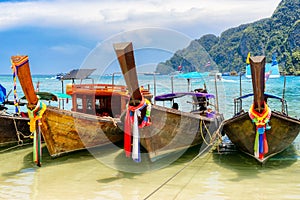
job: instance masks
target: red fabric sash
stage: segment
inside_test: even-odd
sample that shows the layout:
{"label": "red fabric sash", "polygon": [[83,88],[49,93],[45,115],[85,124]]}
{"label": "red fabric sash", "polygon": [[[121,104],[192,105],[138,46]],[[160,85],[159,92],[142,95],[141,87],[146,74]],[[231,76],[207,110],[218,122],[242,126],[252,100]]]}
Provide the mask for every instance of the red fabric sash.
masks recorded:
{"label": "red fabric sash", "polygon": [[132,123],[130,115],[131,110],[133,112],[137,109],[141,108],[145,103],[144,97],[142,97],[142,99],[139,105],[137,106],[132,106],[128,105],[128,108],[126,113],[124,129],[124,148],[126,157],[130,157],[132,150],[132,140],[131,125]]}

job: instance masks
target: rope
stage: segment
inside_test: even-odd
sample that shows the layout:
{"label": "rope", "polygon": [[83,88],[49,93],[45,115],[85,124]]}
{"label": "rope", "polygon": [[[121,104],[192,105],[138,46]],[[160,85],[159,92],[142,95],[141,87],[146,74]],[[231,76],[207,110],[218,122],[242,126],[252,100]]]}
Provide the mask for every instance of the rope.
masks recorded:
{"label": "rope", "polygon": [[115,119],[112,117],[108,116],[104,116],[104,118],[106,118],[110,120],[111,120],[115,127],[117,127],[117,123]]}
{"label": "rope", "polygon": [[193,177],[195,177],[196,174],[200,171],[201,167],[205,166],[204,165],[208,160],[211,156],[211,155],[204,161],[202,165],[196,168],[197,169],[199,169],[190,177],[189,181],[185,182],[187,183],[182,186],[184,187],[181,187],[181,188],[174,197],[175,200],[181,192],[182,192],[184,188],[186,188],[188,184],[192,181]]}
{"label": "rope", "polygon": [[203,121],[204,120],[200,120],[200,130],[201,136],[204,142],[208,145],[210,144],[206,142],[208,141],[205,140],[202,128],[202,123],[203,123],[207,133],[210,137],[210,140],[212,140],[212,138],[211,134],[206,125]]}
{"label": "rope", "polygon": [[18,100],[17,89],[16,82],[17,84],[16,78],[17,72],[17,68],[12,62],[12,66],[11,66],[13,73],[13,78],[14,94],[14,99],[15,113],[18,113],[18,115],[20,111],[19,106]]}
{"label": "rope", "polygon": [[14,125],[15,127],[16,133],[18,140],[18,144],[23,144],[23,140],[21,139],[20,135],[22,135],[24,139],[29,138],[34,134],[32,133],[29,135],[28,136],[24,134],[20,131],[18,130],[15,119],[13,118]]}
{"label": "rope", "polygon": [[[228,121],[224,120],[223,120],[219,126],[219,127],[216,132],[217,137],[218,135],[219,141],[222,141],[222,134],[220,132],[223,127],[223,125]],[[219,154],[220,152],[219,145],[217,145],[217,150]]]}
{"label": "rope", "polygon": [[146,197],[145,196],[144,200],[148,199],[161,189],[163,187],[167,184],[172,180],[179,174],[188,167],[197,159],[202,156],[203,153],[210,147],[214,145],[214,142],[213,142],[215,139],[212,141],[201,151],[191,160],[183,167],[174,174],[164,182],[152,192]]}
{"label": "rope", "polygon": [[3,153],[10,150],[20,147],[32,144],[33,143],[28,143],[24,144],[18,144],[15,146],[10,147],[6,149],[0,151],[0,153]]}

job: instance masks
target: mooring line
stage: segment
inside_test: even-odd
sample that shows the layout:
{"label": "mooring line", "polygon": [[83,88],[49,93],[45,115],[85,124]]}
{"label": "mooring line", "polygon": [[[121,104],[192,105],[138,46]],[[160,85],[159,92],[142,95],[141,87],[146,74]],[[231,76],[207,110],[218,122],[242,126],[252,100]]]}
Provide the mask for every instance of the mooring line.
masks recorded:
{"label": "mooring line", "polygon": [[0,151],[0,153],[2,153],[16,148],[29,145],[33,143],[26,143],[24,144],[18,144],[18,145],[7,148]]}
{"label": "mooring line", "polygon": [[190,184],[190,183],[197,173],[200,171],[201,167],[203,167],[203,166],[208,160],[212,155],[208,155],[210,156],[203,162],[201,166],[197,167],[198,169],[190,178],[180,189],[174,197],[174,199],[178,198],[178,196],[184,189],[184,187],[185,189],[187,185]]}
{"label": "mooring line", "polygon": [[179,170],[173,175],[168,179],[152,192],[146,197],[145,196],[144,200],[148,199],[157,192],[164,186],[168,183],[173,179],[180,173],[189,166],[197,159],[211,146],[213,146],[213,143],[212,143],[208,145],[200,152],[191,160],[182,168]]}

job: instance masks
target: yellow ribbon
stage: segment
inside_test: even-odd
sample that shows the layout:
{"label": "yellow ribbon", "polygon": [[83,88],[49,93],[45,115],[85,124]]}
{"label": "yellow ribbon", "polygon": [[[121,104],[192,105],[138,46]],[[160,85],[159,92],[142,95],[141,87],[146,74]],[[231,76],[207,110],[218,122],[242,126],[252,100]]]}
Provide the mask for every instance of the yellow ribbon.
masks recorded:
{"label": "yellow ribbon", "polygon": [[[42,118],[42,116],[46,109],[46,104],[40,101],[39,101],[36,106],[33,110],[29,110],[28,108],[28,113],[30,121],[28,124],[30,125],[30,132],[34,132],[36,129],[36,121]],[[36,112],[36,116],[35,114]]]}

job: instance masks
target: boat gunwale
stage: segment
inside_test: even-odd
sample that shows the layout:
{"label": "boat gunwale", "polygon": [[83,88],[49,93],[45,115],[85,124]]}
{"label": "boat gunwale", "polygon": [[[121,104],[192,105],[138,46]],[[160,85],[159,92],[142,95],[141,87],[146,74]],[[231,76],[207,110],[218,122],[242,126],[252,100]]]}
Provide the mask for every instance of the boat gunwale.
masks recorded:
{"label": "boat gunwale", "polygon": [[80,90],[80,89],[85,90],[102,90],[106,91],[111,90],[117,92],[117,91],[122,92],[127,92],[127,87],[123,85],[104,84],[72,84],[72,87],[73,91]]}
{"label": "boat gunwale", "polygon": [[116,118],[104,116],[99,116],[85,113],[73,111],[61,109],[58,108],[53,106],[47,106],[47,110],[58,113],[69,116],[81,119],[87,119],[102,122],[108,122],[113,121],[118,123],[122,121],[121,120],[120,118]]}
{"label": "boat gunwale", "polygon": [[[193,118],[204,121],[208,121],[213,122],[218,117],[213,117],[211,118],[203,116],[199,114],[195,114],[190,112],[187,112],[171,108],[164,107],[159,105],[152,105],[152,106],[157,108],[158,109],[162,111],[165,111],[166,113],[170,113],[182,116]],[[218,114],[214,114],[217,116],[221,115],[220,113],[216,113]]]}
{"label": "boat gunwale", "polygon": [[24,120],[28,120],[29,122],[29,118],[28,117],[24,117],[16,115],[16,116],[13,114],[9,114],[11,113],[7,114],[0,114],[0,118],[8,118],[13,119]]}

